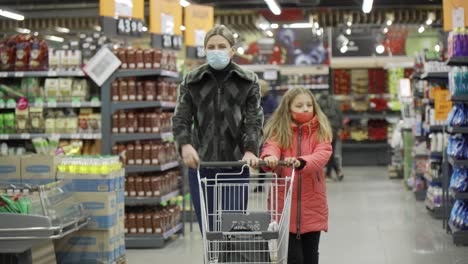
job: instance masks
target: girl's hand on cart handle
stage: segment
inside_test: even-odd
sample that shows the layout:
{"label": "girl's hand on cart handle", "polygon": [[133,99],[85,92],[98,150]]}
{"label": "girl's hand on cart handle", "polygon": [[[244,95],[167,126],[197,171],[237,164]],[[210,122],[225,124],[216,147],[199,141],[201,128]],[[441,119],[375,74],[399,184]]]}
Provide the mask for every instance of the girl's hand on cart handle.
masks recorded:
{"label": "girl's hand on cart handle", "polygon": [[189,167],[193,169],[197,169],[198,165],[200,162],[200,160],[197,152],[190,143],[182,146],[182,156],[184,164]]}
{"label": "girl's hand on cart handle", "polygon": [[279,159],[275,156],[268,156],[263,159],[267,166],[271,168],[271,169],[275,169],[278,165],[279,163]]}
{"label": "girl's hand on cart handle", "polygon": [[284,159],[286,166],[291,166],[292,168],[292,166],[296,167],[296,168],[301,166],[301,164],[299,160],[297,158],[293,157],[288,157]]}
{"label": "girl's hand on cart handle", "polygon": [[259,163],[259,159],[256,156],[256,155],[249,151],[246,151],[242,160],[244,162],[249,165],[249,166],[254,168],[258,167]]}

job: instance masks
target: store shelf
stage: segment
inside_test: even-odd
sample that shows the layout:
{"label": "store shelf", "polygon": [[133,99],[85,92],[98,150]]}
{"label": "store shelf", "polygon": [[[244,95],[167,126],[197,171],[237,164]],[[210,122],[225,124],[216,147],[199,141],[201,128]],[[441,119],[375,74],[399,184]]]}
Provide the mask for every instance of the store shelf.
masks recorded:
{"label": "store shelf", "polygon": [[452,190],[451,189],[450,193],[452,197],[456,200],[467,200],[468,202],[468,193],[464,193],[456,192]]}
{"label": "store shelf", "polygon": [[451,100],[453,102],[468,103],[468,95],[452,95]]}
{"label": "store shelf", "polygon": [[161,197],[125,197],[125,206],[131,206],[150,205],[158,205],[164,202],[166,202],[173,198],[178,196],[180,192],[179,190],[172,192]]}
{"label": "store shelf", "polygon": [[461,57],[452,57],[447,61],[447,65],[452,66],[468,66],[468,57],[464,56],[459,56]]}
{"label": "store shelf", "polygon": [[61,70],[57,71],[18,71],[4,72],[0,72],[0,78],[12,78],[33,77],[84,77],[85,75],[83,71],[81,70],[69,70],[71,71],[64,70]]}
{"label": "store shelf", "polygon": [[172,138],[173,136],[174,135],[170,132],[166,132],[168,133],[155,134],[157,133],[136,133],[116,134],[112,134],[111,136],[111,140],[112,144],[116,142],[134,141],[141,140],[161,140],[166,141]]}
{"label": "store shelf", "polygon": [[137,101],[133,102],[112,102],[111,107],[111,112],[114,112],[119,110],[128,109],[150,108],[176,109],[175,108],[176,106],[176,102],[153,101],[152,101]]}
{"label": "store shelf", "polygon": [[429,158],[429,155],[425,153],[423,154],[413,154],[413,158],[416,158],[425,159]]}
{"label": "store shelf", "polygon": [[131,235],[126,235],[125,239],[126,249],[133,249],[156,248],[160,248],[164,246],[167,240],[172,236],[180,231],[183,227],[183,223],[179,223],[178,225],[161,235],[144,234],[138,235],[139,234]]}
{"label": "store shelf", "polygon": [[439,178],[433,178],[428,176],[430,175],[424,174],[424,179],[429,182],[432,183],[442,183],[441,179]]}
{"label": "store shelf", "polygon": [[[99,102],[56,102],[36,103],[29,103],[28,107],[33,107],[54,108],[100,108],[101,106],[101,102],[97,101]],[[10,104],[6,104],[1,106],[0,105],[0,109],[16,109],[16,104],[8,105]]]}
{"label": "store shelf", "polygon": [[443,219],[444,213],[444,208],[441,206],[435,206],[433,202],[431,200],[427,199],[425,199],[425,204],[429,214],[434,218],[437,219]]}
{"label": "store shelf", "polygon": [[461,167],[461,166],[468,167],[468,160],[459,160],[455,159],[452,157],[448,157],[448,160],[449,162],[452,166]]}
{"label": "store shelf", "polygon": [[115,72],[114,76],[118,78],[121,77],[134,77],[151,76],[155,75],[156,76],[161,76],[175,78],[179,78],[180,76],[179,72],[174,72],[165,70],[161,70],[141,69],[135,69],[133,70],[119,70]]}
{"label": "store shelf", "polygon": [[452,233],[453,240],[454,244],[459,245],[468,245],[468,231],[466,230],[461,230],[455,227],[451,222],[452,221],[448,221],[448,224]]}
{"label": "store shelf", "polygon": [[277,86],[276,85],[272,91],[286,91],[286,90],[295,88],[299,87],[307,89],[317,90],[324,89],[329,89],[329,84],[293,84],[291,85]]}
{"label": "store shelf", "polygon": [[432,132],[443,132],[445,127],[444,125],[430,125],[429,127],[429,131]]}
{"label": "store shelf", "polygon": [[430,158],[433,159],[442,159],[443,157],[443,152],[431,152],[430,154]]}
{"label": "store shelf", "polygon": [[132,166],[126,166],[125,169],[126,173],[133,173],[152,172],[158,171],[160,172],[169,170],[175,168],[179,166],[179,162],[178,161],[174,161],[160,166],[147,166],[143,165],[139,166],[138,165]]}
{"label": "store shelf", "polygon": [[425,72],[419,77],[424,80],[425,79],[448,79],[448,72]]}
{"label": "store shelf", "polygon": [[390,145],[385,141],[374,141],[376,142],[368,141],[359,142],[355,141],[343,141],[342,143],[342,147],[345,148],[373,148],[386,148]]}
{"label": "store shelf", "polygon": [[447,132],[450,133],[455,133],[453,134],[459,133],[464,134],[468,134],[468,127],[454,127],[448,126],[447,128]]}
{"label": "store shelf", "polygon": [[421,74],[419,73],[414,72],[410,77],[412,79],[421,79]]}
{"label": "store shelf", "polygon": [[0,140],[27,140],[37,138],[48,138],[54,135],[56,135],[61,139],[101,139],[103,135],[99,134],[42,134],[28,133],[25,133],[21,134],[0,134]]}
{"label": "store shelf", "polygon": [[414,194],[417,201],[424,201],[426,197],[426,190],[416,190],[418,191],[413,191]]}
{"label": "store shelf", "polygon": [[356,119],[378,119],[393,118],[400,117],[402,112],[392,111],[390,112],[344,112],[343,115],[345,118]]}

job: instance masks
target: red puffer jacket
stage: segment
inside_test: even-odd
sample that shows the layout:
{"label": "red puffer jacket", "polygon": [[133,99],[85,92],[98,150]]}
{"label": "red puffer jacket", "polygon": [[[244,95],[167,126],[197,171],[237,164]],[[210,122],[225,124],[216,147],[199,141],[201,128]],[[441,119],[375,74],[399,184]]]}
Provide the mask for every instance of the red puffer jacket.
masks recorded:
{"label": "red puffer jacket", "polygon": [[[332,147],[330,142],[321,143],[317,142],[316,133],[319,125],[316,116],[311,122],[300,127],[292,123],[293,131],[293,143],[291,147],[287,149],[282,149],[277,142],[269,140],[264,144],[261,156],[262,159],[268,156],[275,156],[279,159],[283,159],[286,157],[298,157],[306,162],[305,167],[301,170],[296,172],[293,189],[291,211],[290,232],[295,234],[299,233],[301,234],[318,231],[328,231],[328,207],[326,193],[326,185],[323,170],[332,153]],[[278,198],[279,202],[278,207],[279,212],[283,211],[285,189],[279,189]],[[277,172],[281,175],[291,176],[292,168],[279,168]]]}

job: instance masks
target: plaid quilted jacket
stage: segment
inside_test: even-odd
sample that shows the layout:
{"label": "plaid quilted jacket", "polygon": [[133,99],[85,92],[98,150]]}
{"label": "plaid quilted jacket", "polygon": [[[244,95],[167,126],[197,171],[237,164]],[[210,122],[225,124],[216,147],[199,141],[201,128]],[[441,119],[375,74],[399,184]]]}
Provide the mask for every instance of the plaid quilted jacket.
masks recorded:
{"label": "plaid quilted jacket", "polygon": [[176,110],[173,119],[173,133],[178,147],[187,144],[192,144],[197,151],[202,161],[236,161],[241,159],[246,151],[250,151],[258,155],[261,132],[263,124],[263,113],[260,103],[261,102],[257,77],[253,72],[244,70],[234,62],[224,81],[219,86],[215,77],[206,64],[199,67],[186,75],[179,88]]}

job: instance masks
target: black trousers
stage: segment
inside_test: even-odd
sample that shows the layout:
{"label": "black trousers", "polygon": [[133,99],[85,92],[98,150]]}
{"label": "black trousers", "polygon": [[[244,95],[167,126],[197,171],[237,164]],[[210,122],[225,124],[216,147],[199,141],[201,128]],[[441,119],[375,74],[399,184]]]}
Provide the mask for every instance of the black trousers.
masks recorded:
{"label": "black trousers", "polygon": [[[337,133],[334,132],[333,134],[332,145],[333,152],[326,166],[326,173],[327,175],[331,175],[333,169],[337,174],[340,169],[336,160],[335,155],[337,139]],[[339,176],[338,174],[337,176]]]}
{"label": "black trousers", "polygon": [[309,232],[301,235],[299,240],[296,234],[290,233],[289,241],[288,258],[288,264],[319,264],[319,253],[318,251],[321,232]]}

